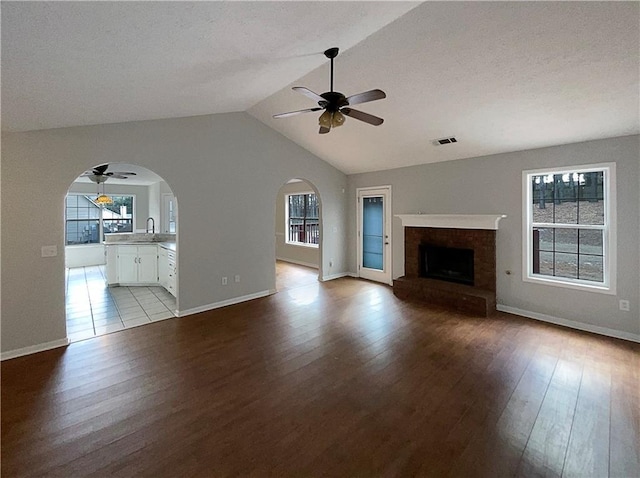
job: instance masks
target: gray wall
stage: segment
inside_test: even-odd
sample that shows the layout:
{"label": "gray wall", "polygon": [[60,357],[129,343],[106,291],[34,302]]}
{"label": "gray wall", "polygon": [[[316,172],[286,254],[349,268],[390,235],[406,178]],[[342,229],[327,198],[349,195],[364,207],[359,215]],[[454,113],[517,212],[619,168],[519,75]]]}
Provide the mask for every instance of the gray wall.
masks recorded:
{"label": "gray wall", "polygon": [[[319,256],[318,249],[310,247],[294,245],[286,243],[286,219],[285,196],[287,194],[314,192],[314,188],[305,181],[301,181],[284,185],[280,190],[276,202],[275,226],[276,234],[276,258],[296,263],[317,267],[319,262]],[[321,202],[323,197],[320,197]]]}
{"label": "gray wall", "polygon": [[[347,181],[344,174],[244,113],[218,115],[3,134],[1,215],[2,219],[2,353],[65,339],[63,216],[64,196],[75,178],[96,164],[124,161],[148,168],[164,178],[177,198],[180,207],[179,250],[179,310],[184,311],[275,289],[275,233],[274,206],[280,187],[292,177],[305,177],[317,187],[323,202],[323,226],[320,274],[327,276],[347,272],[345,235],[346,213],[344,189]],[[58,245],[58,257],[41,258],[40,251],[42,245]],[[221,286],[221,276],[241,275],[241,282]],[[47,191],[50,199],[44,207],[35,191]],[[331,257],[334,267],[327,265]]]}
{"label": "gray wall", "polygon": [[152,217],[154,219],[155,231],[160,232],[162,231],[161,226],[161,207],[160,182],[156,182],[148,186],[148,191],[149,205],[147,214],[145,216],[145,232],[147,227],[146,220],[148,217]]}
{"label": "gray wall", "polygon": [[[349,269],[356,272],[356,207],[355,202],[356,188],[391,184],[393,214],[421,213],[438,214],[506,214],[508,218],[501,220],[497,236],[497,285],[498,303],[510,307],[602,328],[633,334],[640,339],[640,272],[639,238],[640,234],[640,149],[638,135],[555,147],[431,164],[349,176]],[[522,277],[522,170],[577,165],[615,161],[617,172],[617,296],[523,282]],[[395,279],[404,274],[404,232],[398,218],[393,218],[393,275]],[[629,299],[632,309],[628,312],[619,311],[618,299]]]}

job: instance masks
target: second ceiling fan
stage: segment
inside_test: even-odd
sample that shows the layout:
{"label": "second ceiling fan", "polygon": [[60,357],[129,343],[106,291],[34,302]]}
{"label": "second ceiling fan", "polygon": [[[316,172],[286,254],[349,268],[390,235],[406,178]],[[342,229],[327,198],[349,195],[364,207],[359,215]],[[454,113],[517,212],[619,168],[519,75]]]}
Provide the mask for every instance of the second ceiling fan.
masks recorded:
{"label": "second ceiling fan", "polygon": [[293,87],[293,90],[300,92],[318,103],[318,107],[278,114],[272,116],[275,118],[281,118],[316,111],[324,110],[319,119],[320,128],[318,133],[323,134],[329,133],[331,128],[341,126],[344,122],[347,116],[367,123],[376,126],[381,125],[384,120],[376,116],[351,108],[350,106],[386,98],[386,94],[382,90],[376,89],[346,97],[343,93],[333,91],[333,60],[338,54],[339,48],[330,48],[324,52],[325,56],[331,60],[331,78],[330,91],[320,94],[320,95],[304,87]]}

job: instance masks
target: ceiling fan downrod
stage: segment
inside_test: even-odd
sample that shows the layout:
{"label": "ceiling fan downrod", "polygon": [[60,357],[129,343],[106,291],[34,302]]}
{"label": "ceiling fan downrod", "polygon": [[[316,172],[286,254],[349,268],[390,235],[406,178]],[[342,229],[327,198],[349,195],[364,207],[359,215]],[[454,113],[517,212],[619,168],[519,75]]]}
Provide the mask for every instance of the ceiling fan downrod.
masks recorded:
{"label": "ceiling fan downrod", "polygon": [[330,87],[330,91],[333,92],[334,90],[333,86],[334,82],[334,58],[338,55],[339,51],[339,47],[334,47],[329,49],[324,52],[325,56],[330,59],[331,63],[331,68]]}

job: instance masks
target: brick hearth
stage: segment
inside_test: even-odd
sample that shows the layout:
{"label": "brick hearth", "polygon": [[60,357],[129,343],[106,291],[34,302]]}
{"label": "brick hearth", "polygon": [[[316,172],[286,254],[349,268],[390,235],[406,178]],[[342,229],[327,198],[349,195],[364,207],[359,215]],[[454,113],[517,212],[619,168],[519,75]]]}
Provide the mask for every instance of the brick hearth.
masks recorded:
{"label": "brick hearth", "polygon": [[[393,287],[395,296],[406,299],[415,299],[446,306],[454,309],[485,316],[493,314],[496,309],[496,230],[417,227],[405,227],[405,276],[395,280]],[[474,286],[454,283],[419,277],[419,244],[428,244],[436,246],[469,249],[474,249]]]}

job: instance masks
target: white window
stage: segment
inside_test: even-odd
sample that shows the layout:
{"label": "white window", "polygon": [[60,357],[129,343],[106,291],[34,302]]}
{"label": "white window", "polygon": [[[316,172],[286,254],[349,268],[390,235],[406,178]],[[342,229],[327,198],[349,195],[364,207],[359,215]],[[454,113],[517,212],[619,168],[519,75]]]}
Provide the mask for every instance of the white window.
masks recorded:
{"label": "white window", "polygon": [[129,195],[125,196],[110,196],[113,201],[112,205],[100,206],[94,202],[95,196],[69,193],[66,198],[65,205],[65,245],[92,244],[104,242],[104,234],[112,232],[133,232],[134,197]]}
{"label": "white window", "polygon": [[162,225],[164,233],[177,233],[177,203],[175,197],[171,194],[164,193],[162,196],[163,200],[162,219]]}
{"label": "white window", "polygon": [[313,247],[318,247],[319,239],[319,205],[315,193],[300,193],[285,195],[286,215],[286,242],[290,244],[303,245]]}
{"label": "white window", "polygon": [[523,280],[528,281],[615,294],[615,179],[615,163],[602,164],[558,169],[548,169],[523,172],[524,211]]}

